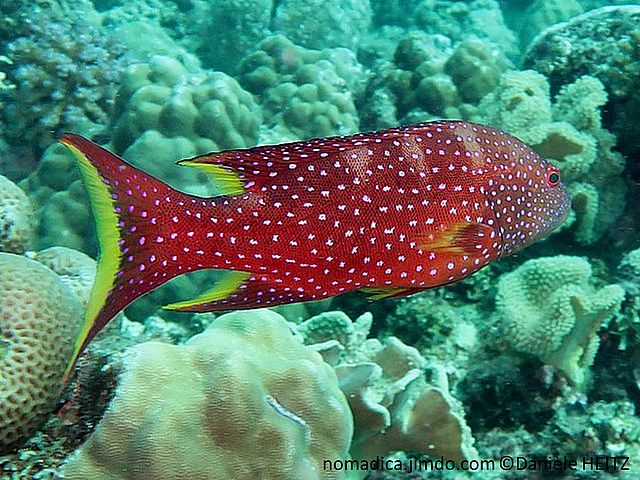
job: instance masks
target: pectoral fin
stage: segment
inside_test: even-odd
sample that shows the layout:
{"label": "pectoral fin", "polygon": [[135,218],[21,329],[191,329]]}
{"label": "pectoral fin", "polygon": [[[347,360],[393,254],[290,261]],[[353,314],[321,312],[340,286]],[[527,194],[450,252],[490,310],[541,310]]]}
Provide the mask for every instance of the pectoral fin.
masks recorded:
{"label": "pectoral fin", "polygon": [[466,222],[459,222],[450,225],[443,229],[436,229],[425,232],[418,237],[418,248],[434,251],[445,254],[458,255],[472,255],[485,247],[489,240],[495,238],[496,233],[494,228],[487,224],[474,222],[470,223]]}

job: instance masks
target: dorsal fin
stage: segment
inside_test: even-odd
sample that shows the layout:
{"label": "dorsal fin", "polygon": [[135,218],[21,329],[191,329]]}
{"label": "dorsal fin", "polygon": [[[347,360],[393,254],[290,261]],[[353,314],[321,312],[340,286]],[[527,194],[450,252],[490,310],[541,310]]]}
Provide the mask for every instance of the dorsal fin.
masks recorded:
{"label": "dorsal fin", "polygon": [[267,274],[254,274],[236,271],[229,271],[214,287],[194,299],[168,305],[162,308],[187,312],[203,312],[236,309],[248,309],[303,301],[318,300],[319,298],[311,291],[292,287],[272,276]]}
{"label": "dorsal fin", "polygon": [[393,129],[382,132],[357,134],[349,137],[340,136],[314,139],[277,145],[268,145],[242,149],[209,153],[182,160],[177,164],[198,168],[213,175],[216,182],[221,182],[226,185],[230,194],[242,193],[242,189],[273,182],[280,171],[288,171],[302,175],[307,168],[322,168],[323,164],[345,158],[350,154],[362,155],[369,148],[379,148],[382,140],[389,141],[407,136],[408,132],[397,129]]}

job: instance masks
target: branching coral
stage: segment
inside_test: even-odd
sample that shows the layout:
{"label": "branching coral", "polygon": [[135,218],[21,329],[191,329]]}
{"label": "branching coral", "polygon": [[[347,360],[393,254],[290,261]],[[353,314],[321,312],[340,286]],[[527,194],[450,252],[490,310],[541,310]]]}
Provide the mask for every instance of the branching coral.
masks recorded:
{"label": "branching coral", "polygon": [[322,471],[322,459],[347,458],[352,432],[352,417],[345,399],[338,387],[335,374],[316,352],[297,341],[282,317],[271,311],[261,310],[249,312],[236,312],[219,317],[204,333],[194,336],[183,347],[151,342],[135,346],[125,359],[126,370],[121,379],[114,400],[94,433],[64,469],[65,479],[98,479],[189,478],[210,479],[253,478],[290,479],[294,478],[333,479],[341,478],[342,473]]}
{"label": "branching coral", "polygon": [[625,292],[617,285],[608,285],[598,289],[594,285],[591,267],[588,261],[578,257],[557,256],[536,259],[528,261],[514,271],[500,277],[496,299],[497,314],[506,339],[516,350],[535,355],[543,361],[563,371],[574,384],[581,385],[586,380],[588,368],[592,363],[599,344],[598,329],[619,310]]}

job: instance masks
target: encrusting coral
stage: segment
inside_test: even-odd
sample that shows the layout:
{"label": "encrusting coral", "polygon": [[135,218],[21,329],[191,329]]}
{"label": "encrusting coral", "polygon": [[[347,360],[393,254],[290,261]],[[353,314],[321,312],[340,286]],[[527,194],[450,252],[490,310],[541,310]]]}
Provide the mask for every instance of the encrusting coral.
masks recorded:
{"label": "encrusting coral", "polygon": [[293,336],[285,320],[275,312],[259,310],[232,313],[221,316],[203,333],[195,336],[181,347],[151,341],[134,347],[125,359],[125,368],[114,398],[103,419],[87,442],[70,460],[63,472],[67,480],[169,478],[228,479],[232,478],[309,479],[342,479],[343,472],[322,471],[322,459],[346,459],[352,435],[352,417],[333,371],[312,348],[306,347]]}
{"label": "encrusting coral", "polygon": [[[324,312],[302,323],[297,329],[307,343],[320,352],[325,360],[334,367],[342,390],[346,395],[354,416],[356,433],[350,450],[355,459],[368,459],[398,451],[411,451],[437,457],[441,456],[456,461],[476,456],[471,433],[464,420],[461,405],[449,394],[447,376],[439,365],[429,365],[417,350],[404,344],[395,337],[387,337],[381,341],[374,338],[367,339],[372,320],[371,313],[364,314],[353,322],[342,311]],[[431,383],[427,382],[427,376],[431,376]]]}
{"label": "encrusting coral", "polygon": [[8,253],[0,253],[0,452],[16,446],[39,428],[53,408],[64,370],[73,348],[73,340],[82,316],[82,308],[79,300],[54,272],[34,260]]}
{"label": "encrusting coral", "polygon": [[31,202],[25,193],[19,187],[4,176],[0,175],[0,251],[15,253],[22,253],[31,245],[33,237],[35,220]]}
{"label": "encrusting coral", "polygon": [[515,270],[500,277],[496,298],[496,312],[499,324],[506,340],[515,350],[537,356],[540,360],[561,370],[576,385],[582,385],[587,378],[588,370],[594,359],[599,343],[598,331],[602,324],[610,319],[619,309],[624,296],[624,290],[619,285],[607,285],[601,288],[595,288],[591,265],[584,258],[568,256],[556,256],[529,260]]}

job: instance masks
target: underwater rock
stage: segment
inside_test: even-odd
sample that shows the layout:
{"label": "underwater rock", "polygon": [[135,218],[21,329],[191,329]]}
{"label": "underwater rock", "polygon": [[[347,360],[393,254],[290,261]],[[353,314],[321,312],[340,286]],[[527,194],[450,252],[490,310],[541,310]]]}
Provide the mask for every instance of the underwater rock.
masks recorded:
{"label": "underwater rock", "polygon": [[496,313],[505,338],[515,350],[535,355],[542,361],[559,369],[576,385],[581,386],[587,379],[589,367],[593,362],[599,344],[598,329],[619,310],[625,292],[619,285],[609,285],[599,288],[595,288],[591,266],[587,260],[579,257],[556,256],[529,260],[515,270],[500,277],[496,299]]}
{"label": "underwater rock", "polygon": [[82,308],[80,302],[54,272],[34,260],[8,253],[0,253],[0,452],[17,446],[40,427],[54,407],[64,370],[73,349],[73,339],[82,319]]}
{"label": "underwater rock", "polygon": [[296,340],[282,316],[267,310],[231,313],[220,317],[203,333],[195,336],[182,346],[150,342],[134,346],[125,358],[125,369],[113,400],[96,431],[69,461],[62,471],[68,480],[167,478],[229,479],[234,478],[283,478],[335,479],[344,478],[341,472],[322,472],[322,459],[346,459],[352,434],[352,416],[332,370],[313,350]]}
{"label": "underwater rock", "polygon": [[35,227],[35,222],[33,209],[30,201],[26,194],[19,187],[4,176],[0,175],[0,251],[15,253],[23,253],[32,244]]}

